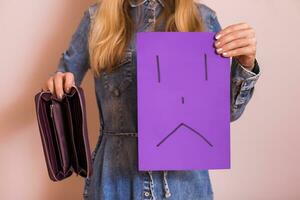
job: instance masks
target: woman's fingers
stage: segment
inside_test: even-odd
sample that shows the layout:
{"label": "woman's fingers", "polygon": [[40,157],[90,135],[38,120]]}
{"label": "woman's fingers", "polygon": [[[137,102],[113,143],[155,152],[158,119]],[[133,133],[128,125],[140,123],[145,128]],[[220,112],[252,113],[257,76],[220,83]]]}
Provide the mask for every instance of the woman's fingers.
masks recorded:
{"label": "woman's fingers", "polygon": [[232,57],[244,55],[248,55],[255,54],[255,50],[256,51],[254,47],[250,45],[249,46],[235,49],[222,53],[223,56],[226,57]]}
{"label": "woman's fingers", "polygon": [[226,44],[219,48],[217,48],[217,53],[221,54],[225,52],[231,51],[235,49],[241,48],[249,46],[255,46],[256,42],[256,39],[254,38],[241,38],[243,39],[239,39],[233,40],[233,41]]}
{"label": "woman's fingers", "polygon": [[64,77],[64,73],[60,72],[57,72],[54,77],[54,87],[55,95],[59,98],[61,99],[63,95],[64,92],[63,87]]}
{"label": "woman's fingers", "polygon": [[52,94],[54,91],[54,81],[53,83],[54,80],[52,75],[47,81],[43,88],[43,90],[49,90]]}
{"label": "woman's fingers", "polygon": [[73,85],[75,85],[74,77],[73,73],[69,72],[64,72],[66,73],[60,72],[56,72],[55,75],[51,76],[48,80],[47,79],[46,86],[43,87],[43,89],[48,90],[50,90],[51,93],[55,95],[59,98],[61,99],[64,93],[64,92],[68,93]]}
{"label": "woman's fingers", "polygon": [[60,72],[56,72],[53,76],[49,77],[45,84],[42,88],[44,91],[49,90],[52,94],[56,95],[57,98],[61,99],[64,93],[64,92],[69,93],[70,89],[74,84],[75,86],[74,75],[70,72],[64,72],[66,73]]}
{"label": "woman's fingers", "polygon": [[253,66],[254,61],[255,59],[257,42],[256,41],[256,37],[254,29],[251,27],[246,23],[238,23],[240,24],[235,24],[227,27],[219,32],[216,36],[217,41],[215,41],[215,45],[217,53],[221,54],[225,57],[236,57],[242,65],[247,66]]}
{"label": "woman's fingers", "polygon": [[237,23],[239,24],[234,24],[227,27],[222,30],[217,34],[216,35],[216,39],[220,39],[219,38],[229,34],[233,32],[234,32],[245,29],[249,29],[251,27],[246,23]]}
{"label": "woman's fingers", "polygon": [[234,41],[245,38],[255,38],[255,33],[253,29],[240,29],[242,30],[238,30],[225,35],[218,39],[215,43],[215,47],[218,49],[225,47],[223,46],[225,45],[233,41]]}
{"label": "woman's fingers", "polygon": [[65,80],[64,87],[64,91],[68,93],[69,93],[70,89],[73,85],[75,85],[74,77],[73,73],[69,72],[65,72],[67,73],[64,73],[64,77],[65,75],[64,80]]}

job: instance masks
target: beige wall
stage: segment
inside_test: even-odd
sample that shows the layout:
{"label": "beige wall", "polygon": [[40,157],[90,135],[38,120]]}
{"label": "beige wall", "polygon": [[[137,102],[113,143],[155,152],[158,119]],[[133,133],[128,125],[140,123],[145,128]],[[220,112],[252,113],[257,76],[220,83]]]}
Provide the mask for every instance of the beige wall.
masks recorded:
{"label": "beige wall", "polygon": [[[258,46],[258,60],[262,69],[262,75],[256,86],[256,91],[243,116],[236,122],[232,123],[231,151],[232,159],[232,170],[214,170],[210,171],[217,200],[280,200],[284,199],[293,200],[300,199],[300,174],[299,170],[300,160],[299,154],[300,150],[300,107],[299,100],[300,96],[299,81],[299,65],[300,61],[298,53],[300,44],[299,36],[300,32],[300,0],[262,0],[258,1],[248,0],[228,0],[220,1],[206,0],[205,3],[217,11],[220,22],[224,26],[234,23],[244,21],[248,22],[257,30]],[[42,150],[40,138],[36,121],[33,97],[47,78],[48,74],[55,69],[60,55],[67,46],[71,36],[81,17],[85,8],[94,1],[48,0],[40,1],[28,0],[24,1],[10,0],[0,0],[0,64],[1,73],[0,86],[1,94],[0,105],[0,198],[8,200],[26,199],[30,200],[51,199],[81,199],[83,183],[81,178],[74,176],[62,182],[54,183],[49,180]],[[88,115],[88,123],[92,148],[94,148],[98,134],[98,119],[92,77],[89,72],[82,84],[86,92]]]}

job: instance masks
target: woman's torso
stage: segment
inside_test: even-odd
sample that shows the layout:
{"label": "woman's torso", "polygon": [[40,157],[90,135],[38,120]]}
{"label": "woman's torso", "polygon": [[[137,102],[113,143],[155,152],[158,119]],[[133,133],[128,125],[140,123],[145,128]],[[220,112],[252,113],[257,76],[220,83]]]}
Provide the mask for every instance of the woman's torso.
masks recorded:
{"label": "woman's torso", "polygon": [[[134,37],[126,51],[126,56],[113,73],[102,73],[100,77],[95,77],[95,89],[101,122],[101,133],[92,156],[94,172],[93,176],[86,179],[84,190],[84,199],[98,199],[151,200],[154,195],[157,199],[163,199],[168,193],[172,192],[171,199],[186,199],[211,200],[213,196],[208,170],[172,171],[167,173],[158,171],[151,175],[146,172],[138,171],[137,166],[138,161],[137,150],[137,95],[136,60],[135,37]],[[146,0],[142,8],[142,23],[138,27],[138,31],[151,31],[154,19],[159,13],[163,7],[160,1]],[[220,28],[215,19],[216,16],[214,11],[206,6],[201,4],[197,4],[199,10],[206,25],[207,31],[218,31]],[[90,17],[93,19],[97,4],[89,8]],[[135,15],[136,9],[133,5],[132,11]]]}

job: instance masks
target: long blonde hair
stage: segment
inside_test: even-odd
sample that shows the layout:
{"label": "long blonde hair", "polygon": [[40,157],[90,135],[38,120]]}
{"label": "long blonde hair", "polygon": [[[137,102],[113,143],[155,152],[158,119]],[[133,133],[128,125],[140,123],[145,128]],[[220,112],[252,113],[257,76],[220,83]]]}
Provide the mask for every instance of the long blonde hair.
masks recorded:
{"label": "long blonde hair", "polygon": [[[130,13],[130,5],[129,0],[98,0],[98,8],[96,11],[94,19],[91,24],[88,42],[91,68],[94,74],[98,76],[102,71],[106,70],[110,72],[123,59],[125,51],[131,40],[136,27]],[[154,30],[156,30],[160,23],[164,23],[164,31],[183,32],[187,32],[204,31],[204,24],[194,1],[195,0],[163,0],[164,6],[163,10],[156,21]]]}

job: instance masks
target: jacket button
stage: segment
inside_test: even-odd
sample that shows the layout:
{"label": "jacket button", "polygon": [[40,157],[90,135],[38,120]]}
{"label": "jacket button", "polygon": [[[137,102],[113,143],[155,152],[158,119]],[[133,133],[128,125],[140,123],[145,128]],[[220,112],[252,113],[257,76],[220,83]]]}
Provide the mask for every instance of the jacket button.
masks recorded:
{"label": "jacket button", "polygon": [[147,197],[151,196],[150,195],[150,193],[146,191],[145,193],[144,191],[144,195]]}

